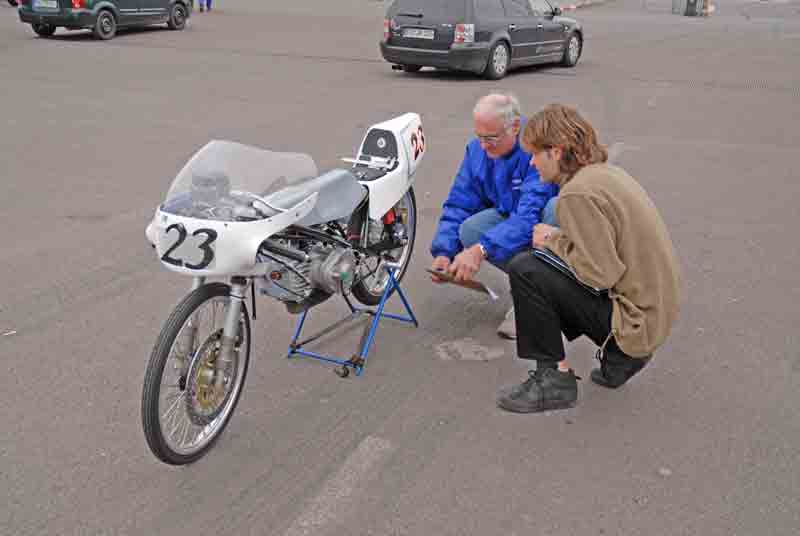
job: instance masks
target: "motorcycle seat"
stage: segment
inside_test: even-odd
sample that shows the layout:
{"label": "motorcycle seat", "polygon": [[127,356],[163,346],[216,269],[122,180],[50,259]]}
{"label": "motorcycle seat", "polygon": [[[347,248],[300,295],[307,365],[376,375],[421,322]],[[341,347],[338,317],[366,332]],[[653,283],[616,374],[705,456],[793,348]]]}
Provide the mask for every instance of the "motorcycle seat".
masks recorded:
{"label": "motorcycle seat", "polygon": [[265,198],[271,205],[283,209],[289,209],[316,192],[318,196],[316,203],[311,212],[297,223],[308,226],[349,217],[364,199],[368,191],[350,171],[338,168],[327,172],[317,177],[297,185],[287,187]]}

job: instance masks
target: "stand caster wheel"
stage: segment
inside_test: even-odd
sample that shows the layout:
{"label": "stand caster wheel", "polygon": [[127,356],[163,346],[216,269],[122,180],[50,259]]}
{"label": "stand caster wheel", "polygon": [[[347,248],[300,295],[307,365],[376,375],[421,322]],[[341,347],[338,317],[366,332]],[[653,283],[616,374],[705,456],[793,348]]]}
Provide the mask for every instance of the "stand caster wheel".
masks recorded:
{"label": "stand caster wheel", "polygon": [[350,372],[349,367],[345,365],[341,365],[340,367],[334,369],[334,372],[341,378],[346,378],[349,376]]}

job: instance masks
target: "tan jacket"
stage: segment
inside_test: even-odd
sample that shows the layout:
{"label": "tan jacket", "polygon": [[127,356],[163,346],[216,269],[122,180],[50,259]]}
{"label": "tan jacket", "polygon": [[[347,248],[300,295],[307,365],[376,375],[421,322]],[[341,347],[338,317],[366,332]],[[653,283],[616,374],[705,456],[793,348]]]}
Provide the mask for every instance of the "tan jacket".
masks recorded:
{"label": "tan jacket", "polygon": [[595,164],[583,168],[561,186],[556,211],[560,231],[552,234],[544,245],[570,264],[581,281],[597,288],[609,289],[613,303],[612,330],[619,346],[626,354],[636,357],[648,356],[665,341],[678,315],[680,298],[681,276],[674,248],[665,225],[655,205],[638,182],[620,168],[606,164]]}

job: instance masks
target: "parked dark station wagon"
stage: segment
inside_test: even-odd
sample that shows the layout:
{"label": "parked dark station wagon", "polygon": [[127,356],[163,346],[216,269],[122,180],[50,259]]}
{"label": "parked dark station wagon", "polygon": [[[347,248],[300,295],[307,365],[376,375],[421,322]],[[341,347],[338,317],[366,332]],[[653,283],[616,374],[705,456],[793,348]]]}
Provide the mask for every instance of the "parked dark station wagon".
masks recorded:
{"label": "parked dark station wagon", "polygon": [[21,21],[30,25],[35,33],[43,37],[51,37],[58,27],[62,27],[70,30],[90,29],[97,38],[105,40],[113,38],[120,27],[143,26],[166,23],[170,29],[180,30],[184,28],[192,10],[192,0],[20,0],[19,15]]}
{"label": "parked dark station wagon", "polygon": [[562,16],[560,8],[552,5],[546,0],[395,0],[388,9],[384,23],[384,33],[380,48],[384,59],[393,64],[393,68],[415,72],[426,66],[475,72],[491,79],[501,79],[510,69],[527,65],[547,63],[559,63],[569,67],[575,66],[581,55],[584,44],[583,28],[576,20]]}

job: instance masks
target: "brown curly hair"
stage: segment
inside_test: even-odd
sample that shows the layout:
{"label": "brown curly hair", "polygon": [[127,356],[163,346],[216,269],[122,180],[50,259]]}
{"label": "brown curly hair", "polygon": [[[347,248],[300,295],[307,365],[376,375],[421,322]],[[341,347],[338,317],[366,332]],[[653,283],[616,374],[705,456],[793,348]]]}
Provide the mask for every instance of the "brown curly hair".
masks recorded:
{"label": "brown curly hair", "polygon": [[573,108],[559,104],[550,104],[534,115],[527,121],[522,137],[522,144],[527,152],[539,152],[548,150],[554,147],[560,147],[563,152],[560,164],[561,170],[567,177],[571,177],[580,169],[591,164],[606,162],[608,158],[607,150],[598,142],[596,133],[592,125]]}

